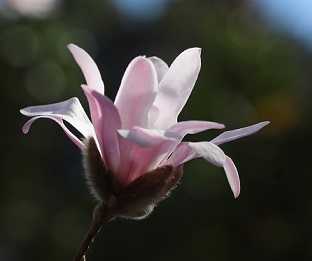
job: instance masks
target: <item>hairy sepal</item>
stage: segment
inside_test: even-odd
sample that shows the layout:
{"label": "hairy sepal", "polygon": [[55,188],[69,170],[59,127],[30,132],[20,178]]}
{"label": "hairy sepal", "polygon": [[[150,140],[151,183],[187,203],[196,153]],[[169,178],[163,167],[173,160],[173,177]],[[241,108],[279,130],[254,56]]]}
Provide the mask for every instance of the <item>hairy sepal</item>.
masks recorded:
{"label": "hairy sepal", "polygon": [[142,219],[148,216],[153,210],[158,203],[168,197],[171,191],[177,186],[183,175],[183,167],[166,166],[161,167],[146,173],[135,180],[125,187],[121,187],[115,179],[113,173],[106,169],[93,137],[86,141],[86,149],[84,155],[85,176],[91,192],[98,201],[106,205],[114,215],[116,217],[120,217],[132,219]]}

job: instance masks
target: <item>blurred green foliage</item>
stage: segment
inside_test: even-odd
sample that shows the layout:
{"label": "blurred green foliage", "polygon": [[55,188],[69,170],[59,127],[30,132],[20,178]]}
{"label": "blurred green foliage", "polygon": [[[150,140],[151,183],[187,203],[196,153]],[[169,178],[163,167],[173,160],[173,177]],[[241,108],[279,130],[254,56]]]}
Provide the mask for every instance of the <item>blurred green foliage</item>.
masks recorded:
{"label": "blurred green foliage", "polygon": [[[151,217],[140,222],[120,220],[114,222],[101,231],[90,252],[90,260],[244,260],[310,260],[312,256],[311,224],[312,205],[310,184],[312,180],[309,148],[312,126],[310,119],[311,107],[311,54],[285,36],[269,30],[255,12],[247,6],[245,1],[173,1],[166,13],[157,20],[146,22],[134,21],[120,14],[110,1],[63,1],[55,12],[44,18],[29,18],[1,12],[0,17],[0,55],[1,85],[0,108],[2,112],[1,137],[2,150],[0,184],[0,260],[70,260],[88,226],[94,202],[88,192],[82,174],[81,155],[55,124],[49,121],[39,121],[26,138],[20,130],[25,119],[17,111],[24,106],[57,102],[77,95],[82,103],[87,104],[78,85],[83,81],[80,71],[66,49],[66,44],[73,42],[86,49],[95,59],[102,73],[108,96],[114,98],[127,63],[138,54],[156,55],[170,62],[184,49],[194,46],[203,47],[201,74],[181,118],[211,120],[225,123],[229,129],[243,126],[268,119],[273,123],[259,134],[224,146],[225,151],[235,160],[241,174],[242,192],[239,200],[234,200],[222,171],[200,160],[192,162],[185,167],[185,179],[173,195],[156,209]],[[211,131],[188,139],[207,140],[218,132]]]}

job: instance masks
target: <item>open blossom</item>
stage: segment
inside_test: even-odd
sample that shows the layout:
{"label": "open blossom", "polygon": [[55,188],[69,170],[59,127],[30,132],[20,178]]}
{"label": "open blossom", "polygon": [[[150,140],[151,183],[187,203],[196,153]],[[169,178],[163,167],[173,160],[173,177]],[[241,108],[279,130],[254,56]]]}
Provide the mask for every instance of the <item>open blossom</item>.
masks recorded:
{"label": "open blossom", "polygon": [[[59,124],[70,139],[84,152],[87,170],[92,174],[87,174],[91,188],[96,197],[101,200],[108,200],[111,194],[133,195],[131,187],[143,187],[148,190],[153,190],[152,185],[140,184],[139,180],[144,180],[144,176],[150,176],[149,184],[156,184],[159,180],[164,181],[161,188],[155,193],[162,197],[173,187],[180,178],[183,164],[195,158],[202,158],[215,165],[223,168],[235,197],[240,194],[240,183],[237,170],[231,158],[223,152],[219,145],[253,134],[270,122],[263,122],[239,129],[224,132],[212,140],[200,142],[184,142],[183,137],[188,134],[194,134],[211,129],[221,129],[225,126],[219,123],[207,121],[187,121],[177,122],[178,116],[186,103],[196,82],[201,67],[200,48],[190,48],[181,53],[169,67],[161,58],[140,56],[133,59],[128,66],[122,79],[120,87],[114,102],[107,97],[104,92],[104,84],[96,64],[86,52],[74,44],[70,44],[68,47],[84,76],[87,83],[81,86],[88,100],[91,117],[91,122],[77,98],[72,98],[62,102],[46,105],[29,107],[22,109],[21,113],[32,118],[23,125],[23,132],[27,133],[34,121],[40,118],[50,118]],[[65,125],[64,121],[76,128],[82,135],[81,139],[74,135]],[[107,180],[113,184],[114,189],[110,188]],[[133,217],[138,217],[144,213],[136,213]],[[126,212],[119,215],[127,216]]]}

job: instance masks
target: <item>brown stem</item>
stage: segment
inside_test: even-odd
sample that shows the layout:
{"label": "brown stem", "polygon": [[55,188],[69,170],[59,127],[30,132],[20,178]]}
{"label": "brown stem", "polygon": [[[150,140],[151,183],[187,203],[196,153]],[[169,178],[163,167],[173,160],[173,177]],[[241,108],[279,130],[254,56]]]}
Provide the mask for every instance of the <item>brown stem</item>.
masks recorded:
{"label": "brown stem", "polygon": [[93,216],[91,224],[82,242],[76,255],[73,260],[76,261],[86,261],[86,254],[91,244],[95,238],[97,233],[98,233],[104,224],[109,222],[113,217],[112,213],[109,210],[103,203],[101,203],[95,207],[93,212]]}

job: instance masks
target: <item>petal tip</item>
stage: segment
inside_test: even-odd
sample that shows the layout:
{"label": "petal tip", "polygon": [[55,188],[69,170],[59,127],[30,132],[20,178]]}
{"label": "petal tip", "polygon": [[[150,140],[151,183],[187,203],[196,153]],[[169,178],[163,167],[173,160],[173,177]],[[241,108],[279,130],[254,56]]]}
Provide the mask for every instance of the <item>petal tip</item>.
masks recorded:
{"label": "petal tip", "polygon": [[233,192],[234,198],[237,199],[238,199],[238,198],[240,194],[240,189],[237,189],[239,190],[234,192],[233,190]]}
{"label": "petal tip", "polygon": [[76,48],[80,48],[78,46],[72,43],[68,43],[70,44],[67,44],[67,48],[71,51]]}

